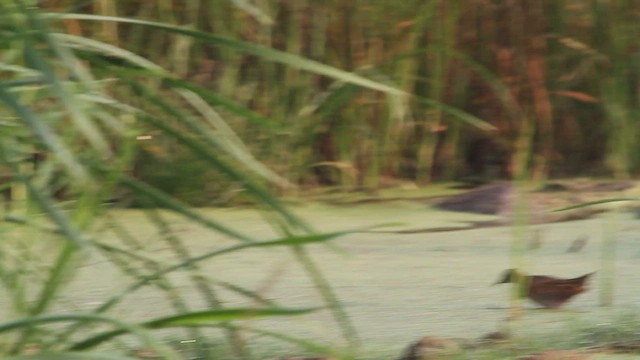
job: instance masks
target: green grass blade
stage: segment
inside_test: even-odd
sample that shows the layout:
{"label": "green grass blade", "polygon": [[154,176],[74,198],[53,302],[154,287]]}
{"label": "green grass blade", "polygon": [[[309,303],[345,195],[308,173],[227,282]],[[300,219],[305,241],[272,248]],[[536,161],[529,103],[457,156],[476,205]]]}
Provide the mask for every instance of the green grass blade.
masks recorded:
{"label": "green grass blade", "polygon": [[116,326],[127,333],[134,335],[146,345],[155,349],[168,359],[179,360],[174,351],[159,342],[143,327],[120,320],[115,318],[97,314],[75,313],[67,314],[40,316],[24,318],[16,321],[0,323],[0,334],[13,331],[51,323],[68,322],[79,322],[106,323]]}
{"label": "green grass blade", "polygon": [[445,104],[436,100],[430,99],[415,96],[411,98],[415,100],[415,101],[429,105],[434,107],[452,116],[456,119],[462,122],[486,131],[497,131],[497,128],[491,124],[477,117],[462,110]]}
{"label": "green grass blade", "polygon": [[194,312],[157,319],[143,323],[141,326],[151,329],[157,329],[169,327],[190,326],[200,326],[214,323],[238,320],[245,320],[263,317],[284,316],[301,315],[310,313],[319,309],[315,308],[258,308],[254,309],[248,308],[234,309],[223,309]]}
{"label": "green grass blade", "polygon": [[237,163],[242,165],[267,180],[284,188],[292,188],[294,185],[273,171],[256,159],[248,148],[228,124],[224,120],[221,115],[205,102],[198,94],[186,89],[177,89],[176,91],[200,113],[203,119],[207,120],[209,126],[200,126],[205,132],[201,134],[210,140],[215,139],[218,145],[227,152],[230,156],[234,157]]}
{"label": "green grass blade", "polygon": [[[222,309],[188,313],[157,319],[137,325],[140,327],[148,329],[156,329],[176,327],[207,326],[213,325],[218,326],[222,322],[226,322],[234,320],[242,320],[253,319],[262,317],[285,316],[289,316],[307,314],[317,309],[299,309],[277,308],[267,308],[263,309]],[[103,333],[77,343],[70,347],[71,350],[81,350],[96,346],[115,337],[128,333],[128,329],[125,328]]]}
{"label": "green grass blade", "polygon": [[206,280],[228,290],[248,298],[261,305],[275,307],[279,306],[276,302],[272,300],[267,297],[262,296],[259,292],[253,291],[237,285],[228,282],[211,279]]}
{"label": "green grass blade", "polygon": [[73,225],[68,217],[57,206],[51,197],[43,191],[36,187],[30,179],[24,177],[23,182],[32,198],[49,217],[58,228],[61,234],[70,240],[81,250],[87,252],[91,245],[83,234]]}
{"label": "green grass blade", "polygon": [[277,240],[258,242],[250,245],[257,247],[263,247],[286,246],[298,246],[327,241],[353,232],[354,231],[344,231],[328,233],[317,234],[298,236],[293,236]]}
{"label": "green grass blade", "polygon": [[587,202],[575,205],[573,205],[553,210],[552,212],[564,211],[582,208],[597,205],[618,202],[636,201],[634,202],[640,201],[640,198],[612,198],[610,199],[606,199]]}
{"label": "green grass blade", "polygon": [[202,225],[240,241],[252,243],[255,242],[251,237],[236,231],[224,225],[206,217],[193,210],[190,206],[180,201],[175,199],[154,187],[130,177],[125,176],[120,179],[121,184],[134,192],[135,194],[145,196],[154,201],[156,205],[164,207],[184,216],[189,219]]}
{"label": "green grass blade", "polygon": [[78,50],[94,52],[109,57],[117,57],[141,68],[155,72],[162,76],[170,76],[169,72],[153,62],[145,58],[125,49],[93,39],[61,33],[56,33],[51,35],[62,44],[60,45],[71,48],[77,48]]}
{"label": "green grass blade", "polygon": [[30,36],[25,32],[23,36],[26,47],[27,55],[34,67],[45,76],[55,96],[62,101],[65,109],[69,114],[76,127],[100,153],[109,154],[109,145],[103,134],[91,119],[89,115],[80,105],[76,96],[66,88],[55,73],[51,65],[52,61],[49,56],[43,56],[36,46],[42,44],[34,44],[31,39],[37,35],[43,39],[49,50],[75,75],[80,79],[90,80],[88,73],[80,66],[72,66],[80,64],[68,49],[57,42],[48,26],[46,20],[35,7],[27,6],[21,6],[22,13],[26,15],[32,30],[35,34]]}
{"label": "green grass blade", "polygon": [[320,345],[305,339],[278,332],[250,327],[244,326],[237,326],[237,328],[257,334],[283,341],[296,345],[314,354],[332,354],[337,355],[335,350],[332,347]]}
{"label": "green grass blade", "polygon": [[266,190],[260,187],[252,181],[246,176],[227,164],[218,156],[213,152],[211,148],[195,141],[181,131],[169,125],[167,122],[146,114],[141,114],[140,119],[161,130],[166,134],[174,138],[178,141],[186,146],[201,158],[210,163],[226,175],[231,179],[240,183],[250,193],[264,204],[270,207],[282,215],[290,222],[305,228],[309,228],[302,219],[298,218],[288,210]]}
{"label": "green grass blade", "polygon": [[[144,69],[123,69],[123,67],[114,67],[109,69],[121,79],[131,80],[141,76],[162,80],[164,84],[172,88],[185,89],[189,90],[197,94],[208,102],[212,106],[220,106],[231,113],[239,116],[254,124],[268,129],[279,130],[283,129],[284,125],[277,124],[274,120],[264,117],[248,108],[241,105],[231,100],[225,98],[190,81],[177,78],[164,74],[156,72],[150,72]],[[105,66],[104,61],[99,61],[101,65]],[[98,61],[94,57],[89,60]]]}
{"label": "green grass blade", "polygon": [[166,274],[176,270],[188,267],[195,263],[217,256],[243,250],[248,248],[261,247],[289,246],[296,245],[298,246],[324,242],[352,232],[352,231],[337,232],[311,235],[307,236],[291,237],[269,241],[259,242],[245,243],[222,249],[209,252],[186,260],[165,268],[145,277],[137,282],[129,286],[121,292],[117,294],[95,309],[94,312],[98,313],[103,312],[120,302],[123,298],[142,287]]}
{"label": "green grass blade", "polygon": [[97,352],[58,352],[54,353],[48,352],[37,353],[37,354],[3,357],[4,360],[139,360],[139,358],[132,357],[124,355],[112,354]]}
{"label": "green grass blade", "polygon": [[188,36],[216,44],[221,45],[271,61],[282,63],[297,68],[311,72],[358,85],[367,88],[395,95],[406,95],[403,91],[387,85],[377,82],[368,79],[350,72],[345,71],[311,60],[292,54],[263,46],[237,40],[222,36],[209,33],[161,23],[129,18],[116,17],[84,14],[51,14],[52,18],[83,20],[96,21],[110,21],[140,25]]}
{"label": "green grass blade", "polygon": [[359,343],[358,333],[348,314],[340,302],[338,297],[333,290],[330,283],[324,276],[322,272],[305,249],[301,247],[294,247],[293,251],[298,260],[303,266],[316,286],[317,289],[327,304],[342,331],[344,336],[352,349],[356,347]]}
{"label": "green grass blade", "polygon": [[20,103],[13,94],[8,91],[5,82],[0,82],[0,100],[8,107],[13,110],[16,114],[44,144],[60,161],[67,169],[74,180],[79,185],[90,183],[90,177],[86,170],[77,160],[71,151],[53,129],[47,125],[47,123],[41,119],[26,106]]}
{"label": "green grass blade", "polygon": [[[171,103],[135,81],[129,81],[130,85],[141,95],[152,103],[160,107],[165,113],[170,115],[176,120],[186,126],[209,144],[224,151],[231,156],[235,158],[235,162],[242,165],[264,178],[282,187],[292,187],[292,184],[269,169],[253,157],[249,150],[226,123],[220,118],[214,110],[195,93],[184,89],[176,89],[180,94],[214,126],[206,126]],[[243,176],[216,156],[213,152],[204,147],[198,145],[194,140],[171,128],[169,131],[180,138],[181,142],[190,144],[192,150],[196,145],[201,156],[206,151],[209,161],[213,161],[216,168],[224,168],[224,172],[228,174],[233,180],[240,181]],[[261,189],[255,184],[247,184],[249,180],[244,177],[244,182],[250,192],[259,196],[264,202],[270,205],[289,218],[289,221],[300,223],[301,221],[292,215],[265,191]],[[165,128],[169,129],[170,125],[164,124]],[[215,135],[214,131],[220,133]]]}
{"label": "green grass blade", "polygon": [[247,108],[194,84],[188,81],[172,78],[166,78],[165,83],[170,86],[176,88],[183,88],[192,91],[200,96],[213,106],[219,106],[232,113],[241,117],[254,124],[262,127],[276,130],[283,128],[270,119],[265,118]]}

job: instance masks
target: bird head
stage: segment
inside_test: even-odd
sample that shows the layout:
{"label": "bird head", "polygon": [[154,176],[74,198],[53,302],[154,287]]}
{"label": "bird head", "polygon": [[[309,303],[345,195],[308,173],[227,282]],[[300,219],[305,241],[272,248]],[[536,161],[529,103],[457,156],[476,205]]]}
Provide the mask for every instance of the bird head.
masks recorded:
{"label": "bird head", "polygon": [[495,285],[500,284],[518,282],[518,277],[522,275],[515,269],[507,269],[502,273],[497,282],[492,285]]}

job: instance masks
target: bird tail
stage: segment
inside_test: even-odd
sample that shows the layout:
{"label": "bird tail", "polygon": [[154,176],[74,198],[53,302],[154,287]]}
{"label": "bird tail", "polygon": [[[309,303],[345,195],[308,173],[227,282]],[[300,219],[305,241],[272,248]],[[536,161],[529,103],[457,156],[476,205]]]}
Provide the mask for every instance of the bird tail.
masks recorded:
{"label": "bird tail", "polygon": [[596,273],[595,271],[590,273],[589,273],[579,277],[575,279],[577,281],[581,283],[582,283],[586,282],[589,278],[595,274]]}

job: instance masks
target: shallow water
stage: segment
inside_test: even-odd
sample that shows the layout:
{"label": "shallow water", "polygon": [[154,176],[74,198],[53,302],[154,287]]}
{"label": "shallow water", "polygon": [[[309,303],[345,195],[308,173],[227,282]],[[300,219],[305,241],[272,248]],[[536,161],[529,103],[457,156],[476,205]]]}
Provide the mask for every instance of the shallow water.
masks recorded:
{"label": "shallow water", "polygon": [[[452,232],[403,234],[385,233],[354,233],[336,239],[331,247],[323,243],[306,247],[343,303],[357,329],[362,342],[371,348],[378,348],[397,353],[409,342],[426,335],[475,338],[496,330],[507,314],[509,286],[491,286],[503,269],[510,267],[509,251],[514,231],[510,226]],[[605,214],[604,218],[530,226],[529,231],[540,230],[542,246],[526,255],[526,264],[532,273],[571,277],[598,270],[600,266],[600,248],[603,235],[614,236],[617,242],[615,309],[632,309],[640,305],[640,290],[636,277],[640,270],[640,222],[627,214]],[[201,264],[207,276],[258,291],[283,306],[298,307],[322,306],[321,300],[306,274],[288,249],[245,250],[209,260]],[[319,231],[333,231],[385,223],[403,223],[394,227],[379,230],[410,229],[463,225],[463,221],[492,219],[493,217],[436,211],[423,204],[412,202],[392,202],[344,207],[309,204],[292,207]],[[597,306],[601,279],[597,275],[592,281],[592,290],[578,296],[561,311],[528,311],[523,319],[516,323],[516,330],[524,334],[560,330],[579,321],[607,322],[613,310]],[[103,259],[93,258],[74,280],[62,303],[70,309],[91,309],[124,285],[128,280]],[[326,309],[314,314],[291,318],[250,321],[251,325],[313,339],[322,343],[342,344],[339,329]],[[127,301],[114,310],[115,314],[135,321],[173,314],[164,296],[151,289],[144,289],[128,297]],[[203,214],[262,240],[275,238],[276,234],[258,213],[248,209],[204,209]],[[184,239],[193,255],[235,243],[168,213],[175,234]],[[149,256],[172,263],[172,256],[166,244],[160,241],[140,212],[132,210],[120,210],[117,215],[129,230],[145,241]],[[193,309],[202,309],[206,306],[181,272],[172,277],[191,298]],[[227,307],[256,306],[253,302],[233,293],[221,291],[220,296]],[[566,253],[572,241],[581,236],[589,236],[587,246],[579,253]],[[535,309],[535,305],[526,302],[526,309]],[[106,241],[116,241],[108,234],[104,234]]]}

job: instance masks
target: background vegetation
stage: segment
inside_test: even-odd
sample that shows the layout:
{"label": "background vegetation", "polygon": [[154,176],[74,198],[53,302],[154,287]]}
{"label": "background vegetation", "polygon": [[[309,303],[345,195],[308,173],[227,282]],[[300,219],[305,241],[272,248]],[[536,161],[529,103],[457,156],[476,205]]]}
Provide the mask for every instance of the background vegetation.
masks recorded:
{"label": "background vegetation", "polygon": [[[238,0],[132,1],[13,0],[0,2],[0,154],[3,195],[20,201],[5,203],[5,216],[0,228],[0,280],[9,313],[0,324],[0,352],[8,357],[31,353],[31,358],[47,358],[52,352],[70,358],[127,334],[167,358],[179,358],[174,350],[158,342],[148,331],[183,326],[196,339],[202,326],[221,329],[236,357],[249,357],[241,334],[261,329],[240,329],[230,321],[261,316],[291,316],[314,310],[306,308],[287,309],[260,297],[258,291],[206,278],[199,269],[200,261],[255,247],[289,247],[336,321],[349,351],[357,344],[357,335],[331,287],[303,245],[330,240],[343,233],[317,234],[273,195],[322,186],[375,189],[401,180],[419,183],[474,177],[600,175],[626,177],[636,174],[638,162],[635,122],[638,105],[638,4],[620,1],[381,1],[242,1]],[[130,280],[122,290],[86,312],[56,314],[60,294],[89,253],[103,257]],[[277,236],[269,239],[255,238],[203,215],[188,205],[219,205],[246,199],[264,211]],[[147,208],[144,221],[171,250],[174,257],[165,263],[147,257],[139,238],[123,227],[107,203],[120,200]],[[175,313],[135,324],[115,317],[108,312],[125,297],[143,287],[159,288]],[[193,255],[173,227],[168,215],[182,217],[223,239],[209,253]],[[167,275],[184,269],[209,310],[197,311]],[[253,300],[261,306],[249,309],[222,309],[217,292],[221,287]],[[266,334],[320,352],[332,353],[331,349],[283,334]],[[117,242],[105,242],[102,234],[109,233]],[[112,358],[95,351],[93,358]]]}
{"label": "background vegetation", "polygon": [[[190,27],[284,51],[360,74],[406,91],[411,96],[391,99],[374,90],[366,89],[227,48],[123,24],[91,26],[70,19],[65,23],[69,31],[132,49],[186,79],[218,94],[217,111],[258,160],[289,182],[306,187],[325,185],[374,189],[400,180],[422,183],[438,180],[507,177],[520,170],[532,178],[579,176],[631,176],[637,172],[638,162],[635,122],[638,117],[638,6],[633,2],[565,0],[536,2],[475,0],[391,1],[376,2],[349,0],[321,2],[305,1],[191,1],[122,1],[70,2],[50,1],[58,9],[67,9],[75,4],[83,12],[155,20]],[[223,202],[238,190],[235,183],[209,180],[217,176],[189,159],[189,155],[161,138],[154,138],[139,157],[138,175],[195,204]],[[216,195],[204,198],[187,194],[194,184]],[[149,158],[167,165],[165,174],[151,170]],[[252,111],[235,113],[229,103]],[[170,171],[191,176],[173,178]]]}
{"label": "background vegetation", "polygon": [[[3,289],[0,352],[5,359],[43,359],[60,358],[126,359],[125,347],[119,338],[128,335],[143,350],[166,359],[179,359],[176,349],[160,342],[148,331],[183,327],[196,344],[203,338],[202,327],[218,329],[225,335],[233,357],[251,357],[241,335],[251,331],[322,352],[335,351],[285,334],[238,327],[229,321],[262,317],[299,315],[316,310],[311,308],[287,308],[260,296],[258,291],[211,278],[199,270],[202,261],[251,248],[288,247],[336,322],[349,348],[357,344],[357,334],[326,279],[303,245],[330,240],[344,233],[319,234],[284,206],[265,188],[264,182],[289,186],[288,182],[256,160],[212,105],[219,105],[231,113],[258,119],[252,110],[225,100],[147,58],[118,45],[118,37],[101,41],[121,25],[139,28],[142,36],[149,28],[163,40],[165,32],[182,41],[198,41],[210,43],[395,96],[402,95],[398,89],[323,64],[255,44],[172,24],[88,13],[48,12],[36,1],[18,0],[0,3],[1,45],[0,74],[0,151],[4,213],[0,228],[0,283]],[[174,182],[205,173],[174,166],[189,161],[216,175],[206,181],[225,181],[236,186],[264,212],[273,228],[273,239],[258,238],[199,213],[172,194],[195,200],[202,191],[197,182]],[[127,279],[116,291],[84,310],[70,311],[62,296],[73,279],[82,273],[81,265],[97,257]],[[130,319],[119,319],[112,314],[113,308],[142,288],[156,289],[172,310],[164,316],[135,323]],[[174,227],[176,217],[211,233],[212,249],[194,255]],[[148,227],[143,235],[126,226],[109,205],[125,191],[127,199],[148,208],[136,226]],[[221,288],[258,305],[253,308],[223,308],[218,294]],[[163,261],[152,258],[143,239],[150,236],[165,243],[173,255]],[[196,305],[169,275],[186,271],[189,276],[179,285],[196,291],[204,303]],[[94,351],[107,342],[120,351],[116,355]],[[220,351],[207,347],[197,350],[198,357],[220,355]],[[137,172],[153,161],[151,182]],[[94,35],[86,34],[79,22],[86,22]],[[96,2],[95,7],[109,9],[110,2]]]}

